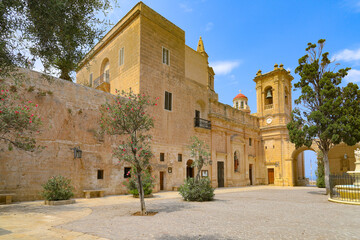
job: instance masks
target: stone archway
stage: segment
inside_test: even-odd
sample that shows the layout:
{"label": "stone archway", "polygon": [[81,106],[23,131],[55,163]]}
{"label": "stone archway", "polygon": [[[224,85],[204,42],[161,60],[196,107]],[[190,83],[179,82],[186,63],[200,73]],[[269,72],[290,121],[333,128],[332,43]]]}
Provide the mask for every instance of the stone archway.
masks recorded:
{"label": "stone archway", "polygon": [[316,154],[320,151],[316,143],[313,143],[310,148],[306,147],[301,147],[293,151],[291,156],[292,162],[292,185],[297,186],[304,186],[307,184],[307,180],[305,176],[305,164],[304,159],[305,161],[304,155],[304,151],[310,150],[311,151],[315,152]]}

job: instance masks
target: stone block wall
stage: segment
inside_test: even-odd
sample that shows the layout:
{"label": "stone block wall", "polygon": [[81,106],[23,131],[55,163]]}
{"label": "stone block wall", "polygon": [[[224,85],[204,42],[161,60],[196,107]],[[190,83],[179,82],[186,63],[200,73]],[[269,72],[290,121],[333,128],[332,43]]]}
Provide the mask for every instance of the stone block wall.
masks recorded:
{"label": "stone block wall", "polygon": [[[41,133],[37,138],[38,144],[46,147],[40,152],[29,153],[17,150],[0,152],[0,191],[17,193],[13,200],[31,200],[40,199],[39,193],[42,189],[41,185],[45,183],[51,176],[62,175],[71,179],[75,189],[75,197],[82,197],[82,189],[105,189],[105,194],[118,194],[127,192],[122,185],[125,164],[119,164],[117,160],[112,157],[111,146],[122,139],[106,136],[102,137],[96,133],[100,130],[98,122],[100,116],[99,107],[107,101],[111,100],[113,96],[104,92],[56,78],[49,80],[36,72],[26,71],[26,80],[21,87],[27,89],[32,86],[36,89],[32,92],[27,92],[25,97],[39,105],[37,114],[42,118],[43,124],[41,128]],[[74,158],[72,148],[79,146],[82,151],[82,159]],[[104,180],[97,179],[97,170],[104,170]],[[39,91],[52,93],[45,96],[37,96]],[[6,149],[6,145],[2,143],[1,148]],[[7,84],[14,84],[8,80]]]}

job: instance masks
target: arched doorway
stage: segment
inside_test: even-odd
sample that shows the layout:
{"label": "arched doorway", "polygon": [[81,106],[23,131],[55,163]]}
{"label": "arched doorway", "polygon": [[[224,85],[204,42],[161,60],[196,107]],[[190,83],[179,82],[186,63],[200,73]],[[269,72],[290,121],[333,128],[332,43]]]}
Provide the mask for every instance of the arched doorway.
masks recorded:
{"label": "arched doorway", "polygon": [[193,162],[194,161],[189,159],[186,164],[186,178],[194,178],[194,168],[192,166]]}

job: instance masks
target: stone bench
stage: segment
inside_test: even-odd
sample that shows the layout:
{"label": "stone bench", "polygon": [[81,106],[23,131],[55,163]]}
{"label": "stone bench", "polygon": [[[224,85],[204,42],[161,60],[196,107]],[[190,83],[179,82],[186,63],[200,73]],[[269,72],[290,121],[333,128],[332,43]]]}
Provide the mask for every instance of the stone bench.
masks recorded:
{"label": "stone bench", "polygon": [[16,193],[0,193],[0,197],[3,196],[5,196],[5,204],[11,204],[12,200],[12,196],[16,195],[14,194]]}
{"label": "stone bench", "polygon": [[104,197],[104,192],[105,190],[100,189],[96,189],[94,190],[83,190],[83,191],[85,194],[85,198],[91,198],[91,193],[98,193],[99,197]]}

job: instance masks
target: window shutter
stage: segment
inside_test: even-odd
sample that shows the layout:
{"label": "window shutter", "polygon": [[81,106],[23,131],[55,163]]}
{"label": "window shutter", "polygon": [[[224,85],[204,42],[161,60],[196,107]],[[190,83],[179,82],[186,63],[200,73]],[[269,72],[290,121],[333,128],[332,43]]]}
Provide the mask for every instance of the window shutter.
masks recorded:
{"label": "window shutter", "polygon": [[169,104],[169,110],[172,111],[172,93],[168,93],[169,95],[169,101],[168,106]]}

